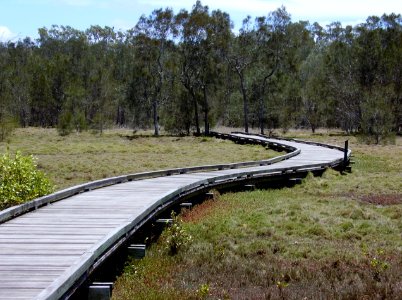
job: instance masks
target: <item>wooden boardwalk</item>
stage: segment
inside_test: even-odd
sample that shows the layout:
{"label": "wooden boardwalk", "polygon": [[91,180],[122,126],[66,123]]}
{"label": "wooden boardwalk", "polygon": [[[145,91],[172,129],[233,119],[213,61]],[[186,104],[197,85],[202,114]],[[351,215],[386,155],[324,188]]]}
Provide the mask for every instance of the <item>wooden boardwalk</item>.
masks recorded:
{"label": "wooden boardwalk", "polygon": [[187,192],[198,188],[248,177],[265,176],[275,173],[292,172],[305,169],[317,169],[335,165],[341,163],[344,155],[341,150],[291,141],[268,139],[259,136],[240,134],[236,134],[236,138],[255,139],[287,145],[301,150],[298,155],[271,165],[181,174],[139,180],[113,185],[72,196],[64,200],[55,202],[7,221],[0,225],[0,299],[59,299],[89,270],[106,251],[131,232],[148,216],[157,208]]}

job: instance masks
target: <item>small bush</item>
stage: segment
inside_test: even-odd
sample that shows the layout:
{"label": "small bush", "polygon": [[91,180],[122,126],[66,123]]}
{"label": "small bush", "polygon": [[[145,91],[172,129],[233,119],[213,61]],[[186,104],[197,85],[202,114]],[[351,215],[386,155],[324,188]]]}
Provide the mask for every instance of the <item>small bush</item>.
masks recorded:
{"label": "small bush", "polygon": [[16,122],[16,121],[11,118],[4,118],[6,119],[0,118],[0,142],[5,140],[12,132],[15,128],[17,123]]}
{"label": "small bush", "polygon": [[198,290],[197,288],[197,295],[202,299],[206,299],[208,296],[210,292],[210,289],[209,284],[201,284],[199,288]]}
{"label": "small bush", "polygon": [[182,223],[183,223],[181,219],[172,212],[171,218],[173,219],[172,225],[167,228],[164,232],[162,236],[162,240],[167,254],[171,255],[175,255],[182,249],[186,248],[192,241],[192,237],[187,233],[183,227]]}
{"label": "small bush", "polygon": [[24,156],[18,151],[13,158],[9,153],[0,155],[0,208],[1,210],[12,206],[20,204],[52,192],[53,188],[49,181],[41,171],[37,170],[33,156]]}
{"label": "small bush", "polygon": [[72,132],[73,128],[73,116],[71,112],[67,111],[68,112],[64,112],[60,115],[57,127],[57,130],[60,136],[66,136],[70,134]]}
{"label": "small bush", "polygon": [[72,133],[73,130],[75,129],[76,132],[82,132],[86,130],[87,130],[87,125],[85,117],[85,115],[81,112],[74,114],[69,111],[68,111],[61,113],[57,126],[57,130],[60,136],[66,136]]}

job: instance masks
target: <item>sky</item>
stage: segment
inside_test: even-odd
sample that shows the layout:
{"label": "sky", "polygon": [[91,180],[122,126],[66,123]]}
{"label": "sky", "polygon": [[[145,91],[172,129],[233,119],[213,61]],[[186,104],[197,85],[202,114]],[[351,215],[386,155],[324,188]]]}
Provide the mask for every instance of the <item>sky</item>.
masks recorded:
{"label": "sky", "polygon": [[[141,15],[149,15],[154,9],[170,7],[177,13],[182,8],[190,10],[196,0],[71,0],[0,0],[0,41],[17,40],[28,36],[34,39],[38,37],[38,29],[44,27],[49,28],[53,25],[67,25],[83,31],[93,25],[108,26],[113,27],[117,30],[126,30],[134,27]],[[402,13],[402,0],[333,0],[329,1],[321,0],[213,0],[202,0],[202,5],[208,5],[211,10],[219,9],[228,13],[235,26],[235,30],[240,27],[244,18],[248,15],[253,17],[260,16],[265,16],[283,5],[291,15],[293,23],[303,19],[312,23],[317,22],[323,26],[335,21],[340,21],[343,26],[364,23],[368,16],[381,16],[385,13],[389,14],[393,12],[398,14]]]}

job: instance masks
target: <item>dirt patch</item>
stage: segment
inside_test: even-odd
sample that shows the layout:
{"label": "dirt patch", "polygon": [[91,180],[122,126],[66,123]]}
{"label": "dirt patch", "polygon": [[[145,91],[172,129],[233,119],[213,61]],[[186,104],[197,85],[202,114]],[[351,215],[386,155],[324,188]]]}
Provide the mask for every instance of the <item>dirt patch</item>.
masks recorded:
{"label": "dirt patch", "polygon": [[364,202],[372,204],[381,205],[391,205],[402,204],[402,194],[382,194],[374,195],[376,194],[372,194],[370,195],[360,196],[359,199]]}
{"label": "dirt patch", "polygon": [[339,193],[334,196],[334,197],[338,197],[347,198],[351,200],[359,201],[370,204],[387,206],[391,205],[395,205],[402,204],[402,194],[377,194],[359,195],[355,193]]}

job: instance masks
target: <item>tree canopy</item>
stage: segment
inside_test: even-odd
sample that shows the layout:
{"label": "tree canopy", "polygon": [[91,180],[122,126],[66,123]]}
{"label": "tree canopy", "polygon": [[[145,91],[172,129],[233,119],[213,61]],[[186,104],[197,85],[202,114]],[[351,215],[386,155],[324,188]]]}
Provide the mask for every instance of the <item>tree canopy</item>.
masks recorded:
{"label": "tree canopy", "polygon": [[74,130],[80,131],[90,128],[101,133],[107,126],[130,126],[134,128],[153,128],[155,136],[159,134],[160,126],[171,132],[185,134],[207,132],[213,125],[243,126],[246,132],[251,127],[258,127],[262,133],[273,128],[308,127],[314,132],[318,127],[338,127],[348,132],[359,132],[374,137],[377,142],[391,132],[401,132],[402,116],[402,15],[369,16],[365,23],[343,27],[338,21],[322,28],[318,23],[311,24],[307,21],[292,22],[291,17],[284,6],[256,18],[246,17],[239,32],[234,31],[229,15],[219,10],[212,11],[197,0],[191,11],[181,10],[176,14],[169,8],[154,10],[150,16],[142,16],[135,27],[124,32],[110,27],[92,26],[84,31],[58,25],[39,29],[39,38],[35,40],[29,38],[0,44],[0,137],[4,138],[7,126],[11,122],[24,126],[58,127],[60,134],[67,134]]}

